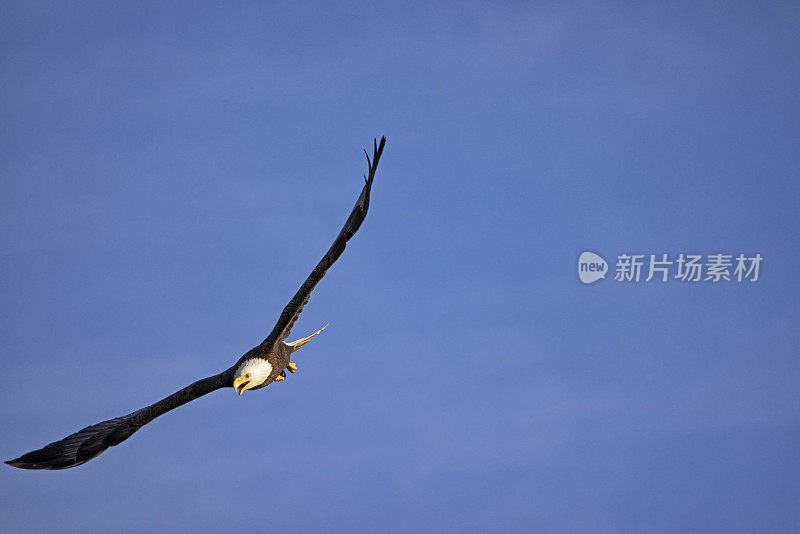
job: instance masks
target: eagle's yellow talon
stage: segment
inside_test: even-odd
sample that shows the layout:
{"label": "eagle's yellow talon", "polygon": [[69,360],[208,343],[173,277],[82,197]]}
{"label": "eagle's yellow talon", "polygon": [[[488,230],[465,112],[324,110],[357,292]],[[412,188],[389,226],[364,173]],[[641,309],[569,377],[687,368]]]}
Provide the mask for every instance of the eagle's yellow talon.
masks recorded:
{"label": "eagle's yellow talon", "polygon": [[287,369],[288,369],[290,373],[295,373],[297,369],[297,365],[293,362],[289,362],[288,366],[287,364]]}
{"label": "eagle's yellow talon", "polygon": [[275,382],[279,382],[280,381],[285,380],[285,377],[280,375],[275,378]]}

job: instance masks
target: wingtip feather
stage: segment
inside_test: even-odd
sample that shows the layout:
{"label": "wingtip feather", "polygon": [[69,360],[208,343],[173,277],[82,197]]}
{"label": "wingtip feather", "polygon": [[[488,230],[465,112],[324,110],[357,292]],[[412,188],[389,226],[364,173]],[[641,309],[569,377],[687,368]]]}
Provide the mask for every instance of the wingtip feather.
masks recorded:
{"label": "wingtip feather", "polygon": [[13,467],[25,469],[63,469],[78,466],[94,458],[111,446],[116,445],[133,434],[136,430],[130,423],[128,416],[113,419],[92,425],[72,434],[61,440],[50,444],[40,449],[29,452],[16,459],[4,462]]}

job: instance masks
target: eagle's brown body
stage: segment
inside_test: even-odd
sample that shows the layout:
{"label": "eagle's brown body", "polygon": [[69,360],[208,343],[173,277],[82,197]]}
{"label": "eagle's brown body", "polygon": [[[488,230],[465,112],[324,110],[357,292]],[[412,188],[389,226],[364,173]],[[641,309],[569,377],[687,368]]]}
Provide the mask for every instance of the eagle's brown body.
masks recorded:
{"label": "eagle's brown body", "polygon": [[289,346],[282,342],[272,346],[267,353],[258,352],[260,347],[256,347],[252,349],[241,358],[240,363],[252,358],[259,358],[267,360],[273,368],[266,380],[260,384],[249,388],[249,390],[254,390],[262,388],[275,381],[279,376],[283,376],[290,361],[290,356],[293,350]]}

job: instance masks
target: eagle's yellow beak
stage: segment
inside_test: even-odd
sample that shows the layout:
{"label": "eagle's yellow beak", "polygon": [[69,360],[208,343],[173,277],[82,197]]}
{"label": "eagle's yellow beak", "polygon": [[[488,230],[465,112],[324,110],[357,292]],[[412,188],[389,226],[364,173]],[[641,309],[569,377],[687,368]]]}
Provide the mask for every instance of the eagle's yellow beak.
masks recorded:
{"label": "eagle's yellow beak", "polygon": [[234,379],[233,386],[237,393],[241,396],[245,390],[249,389],[251,381],[249,379],[245,379],[242,375]]}

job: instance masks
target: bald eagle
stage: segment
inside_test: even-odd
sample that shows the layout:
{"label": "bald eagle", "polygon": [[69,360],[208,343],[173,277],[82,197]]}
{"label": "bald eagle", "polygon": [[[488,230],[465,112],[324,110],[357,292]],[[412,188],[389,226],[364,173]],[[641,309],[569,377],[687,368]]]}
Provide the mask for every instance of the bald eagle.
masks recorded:
{"label": "bald eagle", "polygon": [[241,396],[245,391],[263,388],[274,382],[283,381],[286,377],[286,370],[293,374],[297,368],[290,355],[326,328],[292,342],[284,342],[308,300],[312,291],[328,270],[344,251],[347,241],[354,235],[364,220],[368,210],[371,188],[378,163],[385,144],[385,137],[381,137],[380,143],[374,140],[372,160],[367,153],[368,173],[364,175],[365,184],[357,201],[345,224],[330,248],[283,310],[276,324],[267,338],[240,358],[234,365],[218,374],[202,379],[151,405],[126,415],[91,425],[58,441],[4,463],[16,467],[26,469],[63,469],[78,466],[92,459],[111,446],[117,445],[128,438],[140,428],[162,414],[218,389],[231,387]]}

